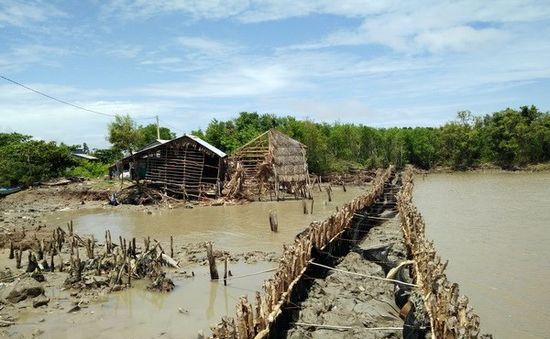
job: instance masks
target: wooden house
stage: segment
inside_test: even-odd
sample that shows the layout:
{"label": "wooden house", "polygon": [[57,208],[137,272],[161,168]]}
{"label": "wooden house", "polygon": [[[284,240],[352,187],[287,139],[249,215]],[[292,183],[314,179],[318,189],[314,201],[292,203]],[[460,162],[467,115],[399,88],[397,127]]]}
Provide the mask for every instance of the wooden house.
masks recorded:
{"label": "wooden house", "polygon": [[131,156],[127,156],[117,163],[117,168],[129,168],[132,178],[143,180],[147,183],[158,186],[169,192],[182,195],[187,199],[196,199],[206,195],[220,197],[225,171],[225,153],[201,139],[192,135],[185,135],[172,140],[158,140]]}
{"label": "wooden house", "polygon": [[273,194],[279,199],[281,193],[289,193],[297,198],[307,196],[310,182],[306,156],[307,146],[274,129],[270,129],[235,151],[230,160],[234,173],[242,173],[242,187],[251,194],[260,196],[266,193]]}

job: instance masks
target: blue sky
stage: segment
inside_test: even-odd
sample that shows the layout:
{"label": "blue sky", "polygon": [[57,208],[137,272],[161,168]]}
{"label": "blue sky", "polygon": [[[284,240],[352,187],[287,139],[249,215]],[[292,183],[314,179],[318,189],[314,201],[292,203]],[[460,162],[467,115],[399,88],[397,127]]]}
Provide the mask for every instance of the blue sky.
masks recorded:
{"label": "blue sky", "polygon": [[[467,109],[476,114],[485,114],[508,107],[533,104],[544,110],[550,110],[550,1],[469,1],[401,1],[343,0],[339,1],[239,0],[167,0],[161,1],[139,0],[24,1],[0,0],[0,74],[63,100],[94,110],[111,114],[128,113],[141,124],[151,123],[157,113],[162,123],[180,134],[204,127],[213,119],[229,119],[244,111],[290,115],[315,121],[360,123],[378,127],[399,126],[438,126],[455,117],[457,111]],[[52,101],[0,79],[0,132],[22,132],[40,138],[73,144],[86,142],[92,147],[106,147],[106,127],[110,119]]]}

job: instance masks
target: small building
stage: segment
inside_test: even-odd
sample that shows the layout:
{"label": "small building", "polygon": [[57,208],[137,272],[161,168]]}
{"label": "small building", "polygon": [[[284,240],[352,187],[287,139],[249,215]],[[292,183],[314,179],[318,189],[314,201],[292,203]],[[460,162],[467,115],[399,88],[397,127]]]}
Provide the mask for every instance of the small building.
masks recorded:
{"label": "small building", "polygon": [[271,196],[273,192],[278,200],[282,191],[298,197],[307,197],[309,187],[309,175],[306,156],[307,146],[274,129],[270,129],[235,151],[230,160],[233,167],[233,172],[243,172],[243,187],[252,194],[260,196],[268,192]]}
{"label": "small building", "polygon": [[186,135],[172,140],[157,140],[138,151],[132,156],[128,156],[122,159],[115,165],[119,174],[124,169],[129,170],[133,179],[143,180],[147,183],[161,187],[166,191],[182,196],[186,199],[197,199],[206,195],[220,196],[223,185],[223,178],[225,174],[225,153],[201,139],[192,135]]}

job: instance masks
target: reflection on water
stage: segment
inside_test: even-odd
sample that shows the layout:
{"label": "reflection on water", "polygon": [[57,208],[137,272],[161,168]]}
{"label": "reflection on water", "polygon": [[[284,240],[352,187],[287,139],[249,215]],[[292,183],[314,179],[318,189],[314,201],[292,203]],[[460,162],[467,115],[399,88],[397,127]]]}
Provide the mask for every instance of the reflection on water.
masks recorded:
{"label": "reflection on water", "polygon": [[460,284],[461,292],[470,298],[470,303],[481,317],[482,331],[495,334],[495,338],[550,338],[550,296],[548,284],[550,277],[550,233],[548,228],[550,224],[550,173],[505,173],[471,174],[444,174],[430,175],[424,179],[420,176],[416,176],[414,200],[425,219],[427,236],[433,240],[441,256],[449,261],[447,272],[449,279]]}

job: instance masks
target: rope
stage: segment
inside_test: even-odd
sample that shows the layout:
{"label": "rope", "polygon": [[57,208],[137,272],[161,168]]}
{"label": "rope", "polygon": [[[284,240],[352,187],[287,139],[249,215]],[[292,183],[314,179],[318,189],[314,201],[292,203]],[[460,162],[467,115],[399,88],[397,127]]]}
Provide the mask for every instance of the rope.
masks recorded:
{"label": "rope", "polygon": [[391,282],[414,287],[418,287],[418,285],[408,283],[393,279],[386,278],[375,276],[352,272],[339,269],[324,265],[310,261],[310,264],[314,265],[328,269],[347,274],[360,276],[362,277],[374,279],[384,281]]}
{"label": "rope", "polygon": [[[273,268],[257,272],[243,275],[227,277],[227,280],[232,280],[241,278],[246,277],[258,275],[265,273],[276,271],[278,268],[276,267],[274,268]],[[222,280],[221,278],[220,280]]]}
{"label": "rope", "polygon": [[390,331],[403,330],[403,327],[370,327],[348,326],[326,325],[322,324],[306,323],[300,322],[296,322],[292,324],[298,326],[311,327],[315,327],[329,329],[341,330],[360,329],[371,330]]}

